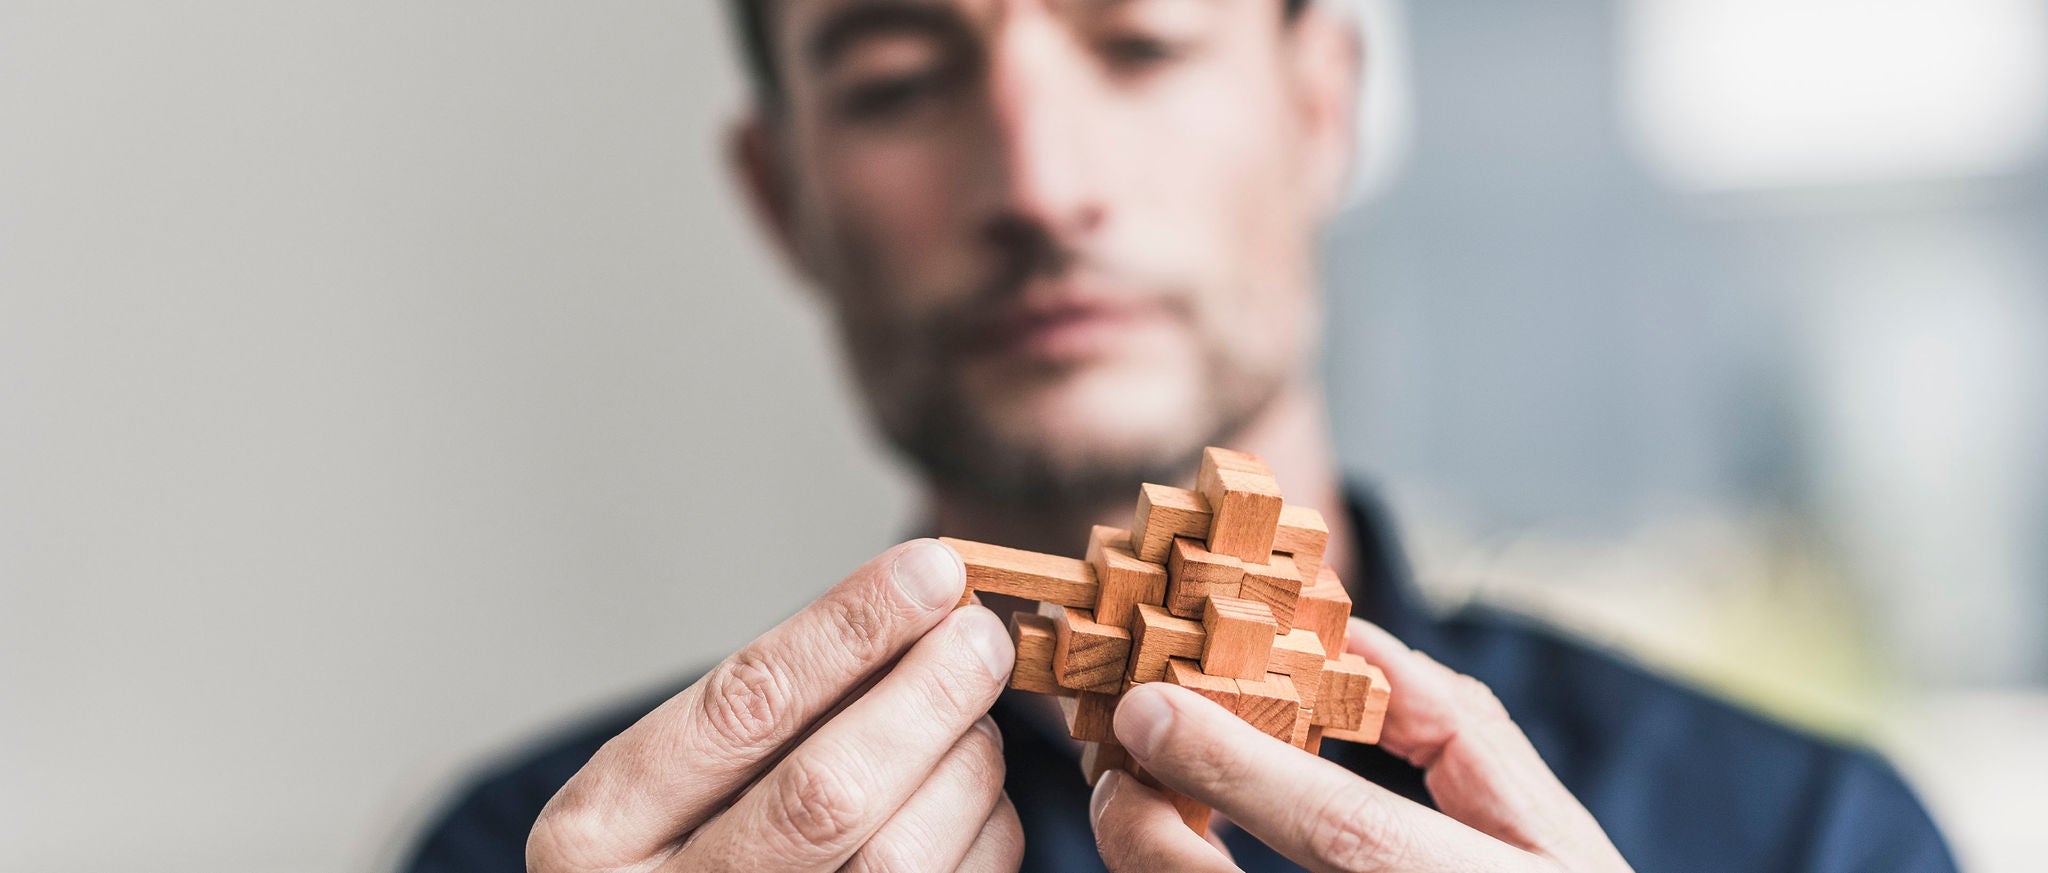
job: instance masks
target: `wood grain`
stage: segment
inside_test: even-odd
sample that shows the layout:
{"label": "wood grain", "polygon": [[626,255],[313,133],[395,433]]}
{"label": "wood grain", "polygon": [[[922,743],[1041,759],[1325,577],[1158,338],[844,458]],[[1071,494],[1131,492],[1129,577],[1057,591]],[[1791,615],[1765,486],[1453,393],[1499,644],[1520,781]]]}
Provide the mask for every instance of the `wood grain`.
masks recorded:
{"label": "wood grain", "polygon": [[1098,585],[1094,569],[1084,561],[952,538],[940,539],[959,554],[966,568],[967,589],[1081,608],[1092,608],[1098,599]]}

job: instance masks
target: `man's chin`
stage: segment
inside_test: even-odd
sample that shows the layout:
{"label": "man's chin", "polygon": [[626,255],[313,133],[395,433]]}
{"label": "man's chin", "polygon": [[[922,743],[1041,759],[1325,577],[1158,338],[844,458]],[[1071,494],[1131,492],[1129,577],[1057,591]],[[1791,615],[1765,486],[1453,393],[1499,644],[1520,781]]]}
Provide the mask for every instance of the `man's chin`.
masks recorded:
{"label": "man's chin", "polygon": [[1135,488],[1140,481],[1181,478],[1182,468],[1197,454],[1210,426],[1204,412],[1204,398],[1190,386],[1110,378],[1079,378],[984,404],[978,411],[980,425],[966,430],[982,432],[984,446],[955,448],[970,453],[1003,456],[983,458],[996,478],[1040,478],[1054,491],[1113,489],[1118,493]]}

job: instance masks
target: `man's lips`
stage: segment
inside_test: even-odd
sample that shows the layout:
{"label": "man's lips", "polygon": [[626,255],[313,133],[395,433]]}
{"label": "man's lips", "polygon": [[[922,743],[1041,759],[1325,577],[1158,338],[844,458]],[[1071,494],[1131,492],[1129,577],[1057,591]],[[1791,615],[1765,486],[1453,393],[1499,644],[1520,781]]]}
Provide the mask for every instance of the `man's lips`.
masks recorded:
{"label": "man's lips", "polygon": [[1052,362],[1070,362],[1098,356],[1114,349],[1136,329],[1165,315],[1165,306],[1148,302],[1064,301],[1058,303],[1009,308],[975,324],[967,333],[959,350],[967,358],[1007,357]]}

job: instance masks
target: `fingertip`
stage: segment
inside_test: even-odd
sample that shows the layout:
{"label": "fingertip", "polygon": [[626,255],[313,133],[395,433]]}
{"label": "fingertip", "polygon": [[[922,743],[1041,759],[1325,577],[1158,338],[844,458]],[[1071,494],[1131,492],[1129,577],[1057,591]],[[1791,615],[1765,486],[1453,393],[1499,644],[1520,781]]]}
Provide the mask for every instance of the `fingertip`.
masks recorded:
{"label": "fingertip", "polygon": [[1355,616],[1348,619],[1348,629],[1346,641],[1346,650],[1352,653],[1368,656],[1411,652],[1410,647],[1379,625]]}
{"label": "fingertip", "polygon": [[921,539],[907,543],[900,548],[892,564],[891,576],[899,588],[911,601],[929,610],[951,607],[959,602],[965,587],[965,568],[961,557],[944,543],[934,539]]}
{"label": "fingertip", "polygon": [[971,605],[957,610],[950,620],[958,624],[958,632],[963,636],[990,677],[1000,682],[1008,680],[1014,665],[1016,652],[1003,621],[984,606]]}
{"label": "fingertip", "polygon": [[1175,715],[1173,705],[1167,698],[1161,683],[1146,683],[1125,693],[1113,717],[1112,727],[1121,745],[1141,760],[1149,760],[1156,754],[1172,724]]}

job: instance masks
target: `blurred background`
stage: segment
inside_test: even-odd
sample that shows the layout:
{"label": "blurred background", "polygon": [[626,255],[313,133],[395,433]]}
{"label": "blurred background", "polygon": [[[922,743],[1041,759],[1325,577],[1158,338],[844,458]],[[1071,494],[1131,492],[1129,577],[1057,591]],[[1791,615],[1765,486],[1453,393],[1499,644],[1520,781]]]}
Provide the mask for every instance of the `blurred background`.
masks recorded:
{"label": "blurred background", "polygon": [[[855,416],[817,313],[754,233],[722,168],[721,137],[745,96],[717,4],[706,2],[0,1],[0,857],[24,871],[385,869],[463,773],[596,705],[662,686],[757,634],[910,528],[910,491]],[[1922,792],[1972,870],[2031,870],[2048,850],[2048,535],[2048,0],[1600,0],[1439,3],[1366,2],[1371,75],[1359,203],[1329,234],[1330,380],[1347,465],[1392,494],[1428,593],[1446,608],[1477,599],[1526,611],[1806,727],[1883,748]]]}

